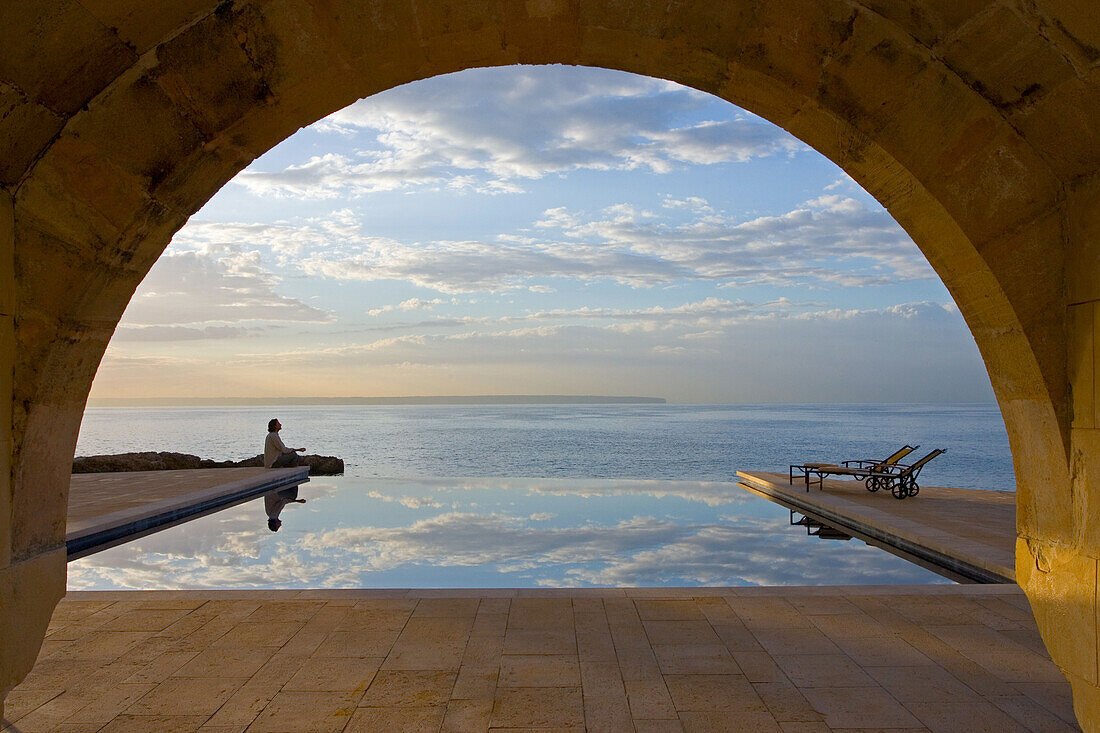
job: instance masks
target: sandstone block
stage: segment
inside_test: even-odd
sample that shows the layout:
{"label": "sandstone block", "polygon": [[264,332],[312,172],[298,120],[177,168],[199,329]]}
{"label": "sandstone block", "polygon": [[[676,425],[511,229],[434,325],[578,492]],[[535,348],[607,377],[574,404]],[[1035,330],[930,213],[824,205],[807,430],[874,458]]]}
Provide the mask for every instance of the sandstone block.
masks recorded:
{"label": "sandstone block", "polygon": [[61,548],[6,567],[0,567],[0,699],[19,682],[31,668],[37,656],[54,608],[65,592],[65,549]]}
{"label": "sandstone block", "polygon": [[1097,410],[1096,387],[1097,366],[1095,345],[1098,330],[1096,321],[1098,314],[1097,301],[1067,307],[1068,361],[1068,376],[1072,400],[1072,427],[1077,428],[1097,428],[1096,417]]}
{"label": "sandstone block", "polygon": [[1079,303],[1100,299],[1100,176],[1093,176],[1076,183],[1070,190],[1067,199],[1067,249],[1066,254],[1067,270],[1066,287],[1068,303]]}
{"label": "sandstone block", "polygon": [[137,58],[134,51],[106,28],[76,0],[48,0],[35,7],[35,12],[28,12],[26,6],[4,3],[0,8],[0,46],[6,50],[0,58],[0,79],[11,83],[23,91],[31,100],[39,102],[56,112],[66,116],[76,111]]}
{"label": "sandstone block", "polygon": [[1066,80],[1075,76],[1075,70],[1060,51],[1041,34],[1036,18],[1029,19],[1014,9],[1002,5],[974,18],[937,49],[949,67],[977,89],[999,109],[1011,110],[1032,103]]}
{"label": "sandstone block", "polygon": [[166,5],[151,3],[142,0],[81,0],[81,4],[105,25],[113,30],[121,40],[133,47],[139,56],[161,42],[179,28],[190,24],[203,16],[213,12],[218,4],[217,0],[174,0]]}
{"label": "sandstone block", "polygon": [[1036,540],[1030,541],[1021,537],[1017,542],[1016,574],[1018,582],[1026,592],[1040,632],[1053,660],[1063,671],[1076,676],[1095,686],[1097,682],[1097,629],[1096,584],[1097,561],[1070,548]]}
{"label": "sandstone block", "polygon": [[1001,407],[1012,450],[1017,483],[1017,526],[1021,536],[1071,546],[1075,543],[1077,535],[1073,498],[1067,460],[1068,451],[1063,439],[1059,423],[1049,404],[1041,400],[1002,400]]}
{"label": "sandstone block", "polygon": [[64,119],[41,104],[28,99],[20,90],[11,85],[0,82],[0,185],[9,186],[16,184],[42,150],[62,128]]}

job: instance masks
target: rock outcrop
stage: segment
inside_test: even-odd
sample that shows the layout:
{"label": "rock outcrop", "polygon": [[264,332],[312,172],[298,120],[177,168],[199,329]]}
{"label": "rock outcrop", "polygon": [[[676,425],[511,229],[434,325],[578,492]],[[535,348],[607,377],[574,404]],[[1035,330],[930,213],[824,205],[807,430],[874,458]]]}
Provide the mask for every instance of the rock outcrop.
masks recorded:
{"label": "rock outcrop", "polygon": [[[83,473],[168,470],[211,468],[244,467],[263,467],[263,456],[259,455],[239,461],[216,461],[193,455],[171,452],[155,452],[150,451],[118,454],[78,457],[74,459],[72,473]],[[299,457],[300,465],[309,465],[311,475],[338,475],[344,472],[344,461],[334,456],[306,455]]]}

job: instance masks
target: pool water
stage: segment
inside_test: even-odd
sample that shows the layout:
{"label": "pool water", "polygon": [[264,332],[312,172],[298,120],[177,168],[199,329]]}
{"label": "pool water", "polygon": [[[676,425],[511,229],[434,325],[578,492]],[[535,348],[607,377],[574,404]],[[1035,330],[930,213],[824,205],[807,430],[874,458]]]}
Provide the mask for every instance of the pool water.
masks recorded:
{"label": "pool water", "polygon": [[282,530],[269,532],[262,498],[69,563],[69,589],[348,588],[401,587],[692,586],[910,584],[947,583],[943,577],[858,541],[826,540],[808,536],[804,527],[791,525],[788,511],[729,482],[618,479],[384,478],[347,476],[315,478],[298,489],[306,504],[290,504],[281,512]]}

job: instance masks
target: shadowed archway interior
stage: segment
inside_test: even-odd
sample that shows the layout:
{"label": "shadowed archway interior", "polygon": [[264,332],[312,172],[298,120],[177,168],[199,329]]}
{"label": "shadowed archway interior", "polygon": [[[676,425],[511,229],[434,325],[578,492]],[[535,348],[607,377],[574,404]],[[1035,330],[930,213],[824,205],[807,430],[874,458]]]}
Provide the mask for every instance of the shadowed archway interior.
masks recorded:
{"label": "shadowed archway interior", "polygon": [[64,591],[64,532],[70,462],[87,394],[101,356],[133,292],[176,230],[238,171],[291,133],[358,99],[413,80],[478,66],[557,63],[604,67],[667,79],[714,94],[780,125],[837,163],[886,207],[920,247],[953,295],[983,355],[1012,443],[1018,486],[1017,577],[1028,594],[1051,655],[1074,685],[1077,714],[1086,728],[1100,720],[1097,656],[1097,507],[1100,494],[1100,406],[1096,390],[1100,289],[1098,143],[1093,121],[1100,110],[1100,24],[1089,2],[837,0],[768,3],[761,0],[668,4],[539,0],[433,5],[395,0],[125,2],[58,0],[0,12],[0,321],[0,690],[8,690],[30,669],[53,606]]}

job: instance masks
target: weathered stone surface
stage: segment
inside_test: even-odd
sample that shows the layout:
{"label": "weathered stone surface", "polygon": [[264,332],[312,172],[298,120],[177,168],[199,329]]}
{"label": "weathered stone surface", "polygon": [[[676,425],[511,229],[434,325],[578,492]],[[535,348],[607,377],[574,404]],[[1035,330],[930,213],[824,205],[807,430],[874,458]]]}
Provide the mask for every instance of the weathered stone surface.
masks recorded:
{"label": "weathered stone surface", "polygon": [[57,550],[0,568],[0,632],[0,692],[0,696],[6,696],[7,692],[20,681],[33,664],[41,646],[53,609],[65,593],[65,570],[66,554],[63,546]]}
{"label": "weathered stone surface", "polygon": [[[1093,686],[1097,684],[1097,560],[1067,548],[1038,541],[1030,542],[1022,538],[1017,543],[1017,581],[1027,594],[1043,639],[1055,662],[1060,668]],[[1071,628],[1072,636],[1064,633]]]}
{"label": "weathered stone surface", "polygon": [[[132,452],[120,454],[88,456],[75,458],[72,465],[72,473],[89,473],[168,470],[243,467],[263,467],[263,457],[260,455],[237,461],[229,460],[219,461],[201,458],[195,455],[170,452]],[[309,465],[311,475],[341,475],[344,471],[344,461],[334,456],[304,455],[299,457],[300,465]]]}

